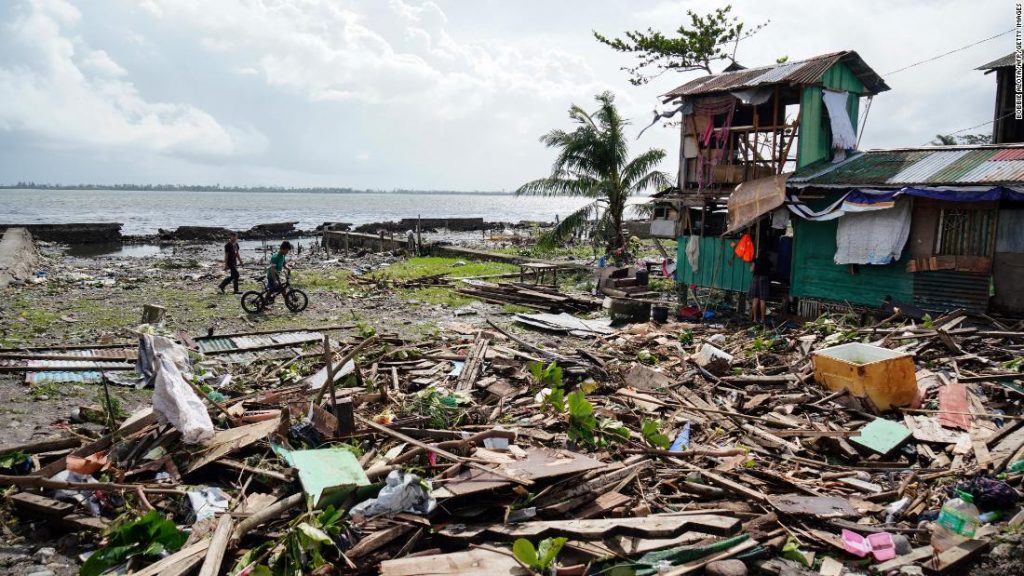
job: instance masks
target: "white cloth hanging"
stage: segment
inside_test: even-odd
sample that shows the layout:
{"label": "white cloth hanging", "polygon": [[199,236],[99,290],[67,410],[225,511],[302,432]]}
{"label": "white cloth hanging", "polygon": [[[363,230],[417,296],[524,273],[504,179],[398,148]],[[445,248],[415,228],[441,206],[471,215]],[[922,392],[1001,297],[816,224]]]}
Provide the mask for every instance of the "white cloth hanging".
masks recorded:
{"label": "white cloth hanging", "polygon": [[699,247],[700,237],[692,234],[688,239],[685,251],[686,256],[691,268],[694,273],[698,272],[699,268],[700,246]]}
{"label": "white cloth hanging", "polygon": [[911,203],[907,198],[897,201],[895,208],[866,212],[846,213],[839,221],[836,234],[837,249],[834,258],[835,264],[862,264],[885,265],[899,259],[908,238],[911,224]]}
{"label": "white cloth hanging", "polygon": [[823,100],[829,114],[832,136],[832,149],[843,150],[856,148],[856,136],[847,109],[847,104],[849,93],[845,91],[835,91],[824,89],[822,93]]}

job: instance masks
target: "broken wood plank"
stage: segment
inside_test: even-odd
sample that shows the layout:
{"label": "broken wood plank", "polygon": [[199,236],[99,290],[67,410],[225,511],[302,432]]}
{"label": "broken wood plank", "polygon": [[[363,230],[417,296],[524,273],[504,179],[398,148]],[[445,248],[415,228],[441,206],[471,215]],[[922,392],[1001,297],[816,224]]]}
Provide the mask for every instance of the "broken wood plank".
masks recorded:
{"label": "broken wood plank", "polygon": [[472,548],[465,551],[446,554],[436,554],[428,556],[418,556],[386,560],[380,563],[380,576],[528,576],[534,573],[520,564],[510,553],[506,554],[482,548]]}
{"label": "broken wood plank", "polygon": [[966,430],[970,430],[972,421],[969,410],[966,385],[959,383],[949,383],[939,388],[938,396],[939,402],[939,421],[944,426]]}
{"label": "broken wood plank", "polygon": [[896,570],[906,565],[915,563],[932,557],[934,553],[933,549],[930,545],[916,548],[909,553],[878,564],[870,566],[871,571],[882,574],[886,574],[891,571]]}
{"label": "broken wood plank", "polygon": [[622,535],[649,538],[671,538],[689,530],[694,530],[722,536],[735,534],[740,528],[740,521],[734,517],[712,514],[685,514],[660,514],[640,517],[577,520],[543,521],[506,525],[466,525],[450,524],[439,530],[439,534],[459,540],[474,540],[485,534],[492,537],[508,540],[520,538],[537,539],[558,536],[587,540],[601,539],[613,535]]}
{"label": "broken wood plank", "polygon": [[820,518],[856,518],[861,516],[857,511],[846,498],[827,496],[816,497],[793,494],[769,496],[769,502],[779,513],[794,516],[812,516]]}
{"label": "broken wood plank", "polygon": [[924,565],[926,571],[942,574],[955,570],[961,567],[966,563],[972,560],[977,556],[987,550],[990,545],[989,540],[969,540],[942,552]]}

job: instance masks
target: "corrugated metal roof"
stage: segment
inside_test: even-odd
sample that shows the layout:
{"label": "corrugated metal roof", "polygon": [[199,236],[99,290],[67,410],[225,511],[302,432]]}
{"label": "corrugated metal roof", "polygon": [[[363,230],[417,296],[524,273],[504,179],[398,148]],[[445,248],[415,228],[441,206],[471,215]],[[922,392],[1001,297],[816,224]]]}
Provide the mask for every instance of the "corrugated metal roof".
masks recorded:
{"label": "corrugated metal roof", "polygon": [[300,331],[294,332],[285,332],[266,335],[254,335],[216,338],[204,338],[195,340],[201,353],[221,353],[255,349],[278,347],[310,342],[317,342],[323,340],[323,336],[320,332]]}
{"label": "corrugated metal roof", "polygon": [[989,291],[989,276],[982,274],[972,274],[953,271],[925,271],[913,273],[914,285],[914,303],[927,311],[944,312],[962,308],[972,312],[984,312],[988,309]]}
{"label": "corrugated metal roof", "polygon": [[819,55],[805,60],[741,70],[696,78],[680,86],[665,94],[663,98],[670,99],[682,96],[705,95],[774,84],[804,85],[818,82],[829,68],[838,62],[845,63],[863,84],[869,94],[876,94],[890,89],[880,77],[853,50]]}
{"label": "corrugated metal roof", "polygon": [[28,360],[14,359],[0,359],[0,367],[10,371],[50,371],[56,369],[56,371],[79,371],[102,370],[124,370],[135,369],[135,365],[122,362],[99,362],[75,360],[46,360],[32,359]]}
{"label": "corrugated metal roof", "polygon": [[40,372],[30,372],[26,374],[25,383],[30,385],[34,384],[55,383],[98,383],[102,381],[102,376],[101,372],[94,371],[78,372],[56,371],[44,371]]}
{"label": "corrugated metal roof", "polygon": [[807,165],[789,179],[789,187],[900,187],[908,185],[927,185],[931,186],[1001,184],[1017,186],[1024,185],[1024,145],[1005,145],[934,147],[866,151],[837,164],[824,160]]}
{"label": "corrugated metal roof", "polygon": [[977,70],[989,70],[1006,67],[1014,66],[1015,62],[1015,53],[1011,53],[1007,55],[997,59],[977,68]]}

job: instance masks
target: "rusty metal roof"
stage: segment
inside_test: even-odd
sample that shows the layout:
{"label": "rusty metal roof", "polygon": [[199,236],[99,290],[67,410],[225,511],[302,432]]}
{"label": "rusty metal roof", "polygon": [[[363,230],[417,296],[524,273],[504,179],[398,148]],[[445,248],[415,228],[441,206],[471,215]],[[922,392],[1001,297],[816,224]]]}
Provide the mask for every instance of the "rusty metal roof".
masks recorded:
{"label": "rusty metal roof", "polygon": [[931,147],[865,151],[837,164],[824,160],[805,166],[789,179],[788,185],[792,187],[832,187],[836,188],[873,187],[900,187],[908,185],[944,186],[993,185],[1000,184],[1024,187],[1024,145],[1013,145],[959,146]]}
{"label": "rusty metal roof", "polygon": [[816,56],[802,61],[790,62],[763,67],[746,69],[696,78],[667,93],[662,97],[668,100],[684,96],[707,95],[774,84],[801,85],[813,84],[820,81],[825,72],[838,62],[843,62],[864,85],[868,94],[876,94],[890,89],[876,72],[875,72],[853,51],[843,51]]}

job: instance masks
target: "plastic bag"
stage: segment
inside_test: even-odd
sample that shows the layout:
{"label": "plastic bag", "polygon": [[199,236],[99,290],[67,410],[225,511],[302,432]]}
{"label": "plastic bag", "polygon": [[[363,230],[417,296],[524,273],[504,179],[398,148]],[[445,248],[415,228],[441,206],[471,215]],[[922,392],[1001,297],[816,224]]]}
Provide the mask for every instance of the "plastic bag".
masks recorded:
{"label": "plastic bag", "polygon": [[749,234],[744,234],[740,239],[734,250],[735,255],[739,258],[748,263],[753,261],[755,256],[755,247],[751,237]]}
{"label": "plastic bag", "polygon": [[400,512],[410,512],[420,514],[428,514],[433,511],[436,506],[436,501],[430,494],[431,487],[430,483],[413,474],[404,473],[398,470],[392,470],[386,478],[386,484],[376,498],[369,499],[358,504],[350,510],[350,514],[354,517],[358,515],[369,517],[385,514],[392,516]]}
{"label": "plastic bag", "polygon": [[190,444],[196,444],[212,438],[214,431],[212,422],[204,404],[184,379],[172,358],[162,353],[157,353],[157,369],[154,378],[153,409],[161,423],[169,423],[182,433],[183,442]]}

